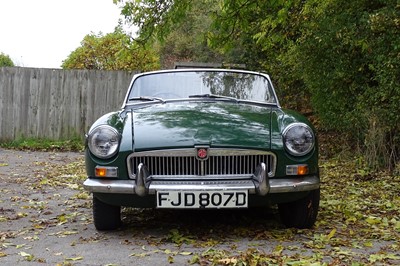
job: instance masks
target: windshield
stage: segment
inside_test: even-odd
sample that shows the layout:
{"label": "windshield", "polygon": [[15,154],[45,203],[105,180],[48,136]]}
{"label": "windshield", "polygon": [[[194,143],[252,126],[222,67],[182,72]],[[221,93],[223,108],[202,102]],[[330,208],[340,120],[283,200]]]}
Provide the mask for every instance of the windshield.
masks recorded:
{"label": "windshield", "polygon": [[171,99],[192,98],[218,95],[243,100],[262,102],[273,104],[277,103],[273,89],[269,81],[265,76],[246,72],[224,71],[179,71],[175,72],[156,72],[140,76],[133,82],[127,101],[139,100],[143,97],[157,99]]}

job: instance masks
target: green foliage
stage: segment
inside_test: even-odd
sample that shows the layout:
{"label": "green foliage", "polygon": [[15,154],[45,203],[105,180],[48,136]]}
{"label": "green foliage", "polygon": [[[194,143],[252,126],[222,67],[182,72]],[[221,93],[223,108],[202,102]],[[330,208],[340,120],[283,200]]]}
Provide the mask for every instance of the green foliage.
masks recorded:
{"label": "green foliage", "polygon": [[318,1],[308,1],[304,11],[304,16],[308,18],[302,29],[302,35],[294,49],[295,59],[294,66],[311,92],[313,104],[324,127],[349,132],[353,138],[365,144],[363,149],[371,164],[377,167],[384,166],[392,168],[400,158],[400,140],[393,132],[398,132],[400,123],[399,111],[400,89],[400,20],[400,9],[395,1],[369,1],[363,0],[351,1],[331,0],[322,2]]}
{"label": "green foliage", "polygon": [[400,161],[400,138],[397,133],[400,129],[400,47],[400,9],[397,0],[363,0],[347,1],[343,0],[309,1],[296,0],[254,1],[241,0],[161,1],[153,0],[123,1],[114,0],[123,4],[122,12],[129,22],[139,27],[139,40],[160,40],[160,51],[166,55],[171,55],[172,60],[181,59],[185,61],[220,60],[226,63],[244,63],[249,69],[266,71],[272,76],[282,104],[286,107],[293,108],[305,112],[312,110],[318,115],[320,129],[337,131],[348,136],[352,143],[356,143],[370,164],[376,168],[384,166],[391,169]]}
{"label": "green foliage", "polygon": [[215,49],[209,47],[207,38],[208,34],[208,30],[212,21],[210,14],[210,11],[214,9],[213,4],[206,0],[207,1],[197,1],[193,2],[191,8],[186,14],[184,23],[175,24],[173,28],[165,35],[159,44],[160,46],[160,60],[163,68],[172,68],[175,62],[223,62],[224,60],[223,55]]}
{"label": "green foliage", "polygon": [[210,46],[218,50],[224,54],[228,62],[245,64],[248,69],[262,69],[262,64],[261,63],[267,58],[258,43],[254,42],[253,37],[257,32],[257,17],[263,15],[262,5],[261,7],[259,1],[228,1],[221,1],[219,9],[213,13],[213,20],[208,37]]}
{"label": "green foliage", "polygon": [[135,41],[144,44],[152,45],[159,51],[161,66],[163,68],[172,68],[175,62],[216,62],[218,63],[227,61],[218,49],[211,48],[208,44],[208,32],[213,17],[209,14],[215,13],[219,6],[217,1],[205,0],[193,1],[189,0],[175,1],[163,1],[146,0],[142,1],[114,1],[122,5],[122,13],[125,17],[127,23],[130,23],[138,27],[138,36]]}
{"label": "green foliage", "polygon": [[178,1],[170,0],[165,0],[161,1],[157,0],[128,1],[120,0],[114,0],[114,3],[120,3],[122,6],[121,12],[125,17],[126,21],[138,27],[139,35],[138,40],[144,42],[148,41],[155,38],[162,39],[166,36],[175,25],[183,21],[187,12],[191,9],[192,4],[192,0],[182,0]]}
{"label": "green foliage", "polygon": [[215,16],[210,35],[210,44],[214,47],[221,47],[226,55],[235,56],[250,69],[267,71],[272,77],[282,104],[290,108],[305,111],[311,109],[307,100],[309,96],[308,91],[304,85],[301,77],[295,72],[291,59],[292,58],[291,51],[295,45],[301,33],[301,28],[302,18],[301,13],[304,1],[295,0],[291,1],[280,0],[274,1],[265,1],[261,0],[253,1],[242,1],[224,0],[221,4],[221,10]]}
{"label": "green foliage", "polygon": [[9,56],[3,53],[0,53],[0,67],[11,67],[15,66],[13,62]]}
{"label": "green foliage", "polygon": [[101,34],[92,34],[86,35],[78,48],[69,55],[67,59],[63,61],[62,68],[67,69],[87,69],[110,70],[136,70],[147,71],[157,69],[159,66],[159,60],[155,50],[149,47],[141,45],[134,41],[125,33],[121,29],[117,28],[114,32],[105,35]]}

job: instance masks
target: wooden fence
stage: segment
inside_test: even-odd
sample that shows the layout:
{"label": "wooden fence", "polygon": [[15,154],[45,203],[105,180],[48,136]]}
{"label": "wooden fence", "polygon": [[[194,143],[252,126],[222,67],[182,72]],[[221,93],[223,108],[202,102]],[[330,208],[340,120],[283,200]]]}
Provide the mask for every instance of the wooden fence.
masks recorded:
{"label": "wooden fence", "polygon": [[97,118],[106,113],[120,108],[134,72],[118,71],[78,70],[44,69],[12,67],[0,67],[0,141],[22,138],[43,138],[57,140],[83,137],[90,126]]}

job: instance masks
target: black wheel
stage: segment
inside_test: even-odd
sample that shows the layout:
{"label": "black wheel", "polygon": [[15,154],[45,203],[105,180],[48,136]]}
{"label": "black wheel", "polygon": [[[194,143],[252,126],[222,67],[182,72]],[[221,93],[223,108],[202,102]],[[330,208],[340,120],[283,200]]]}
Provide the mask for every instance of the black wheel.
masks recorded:
{"label": "black wheel", "polygon": [[97,230],[113,230],[118,228],[121,224],[121,207],[119,206],[115,206],[104,203],[94,196],[93,197],[93,214],[94,224]]}
{"label": "black wheel", "polygon": [[316,220],[318,212],[320,199],[320,189],[312,191],[304,198],[291,202],[286,203],[278,204],[279,211],[282,223],[289,228],[297,228],[302,229],[307,228],[311,228],[314,224]]}

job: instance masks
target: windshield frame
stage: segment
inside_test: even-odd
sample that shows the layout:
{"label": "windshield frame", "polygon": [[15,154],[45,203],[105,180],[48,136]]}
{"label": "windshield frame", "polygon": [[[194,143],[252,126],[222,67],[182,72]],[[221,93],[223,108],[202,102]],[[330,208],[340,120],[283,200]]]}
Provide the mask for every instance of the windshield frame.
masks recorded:
{"label": "windshield frame", "polygon": [[274,102],[270,102],[251,100],[237,99],[236,103],[244,103],[258,105],[276,106],[280,108],[279,101],[269,75],[264,73],[244,70],[228,69],[202,68],[191,68],[187,69],[176,69],[153,71],[140,73],[134,75],[132,79],[126,94],[122,107],[123,109],[128,106],[132,106],[154,104],[162,104],[170,102],[193,101],[228,101],[224,97],[228,96],[218,97],[211,97],[191,98],[193,97],[170,99],[163,99],[163,101],[138,101],[130,102],[129,98],[135,82],[138,78],[149,75],[153,75],[165,73],[171,73],[194,72],[229,72],[241,74],[248,74],[252,75],[261,76],[267,80],[272,98],[274,98]]}

